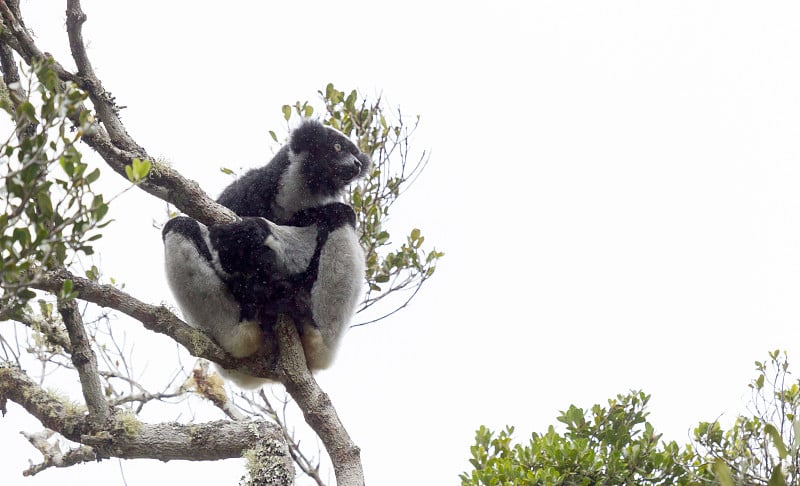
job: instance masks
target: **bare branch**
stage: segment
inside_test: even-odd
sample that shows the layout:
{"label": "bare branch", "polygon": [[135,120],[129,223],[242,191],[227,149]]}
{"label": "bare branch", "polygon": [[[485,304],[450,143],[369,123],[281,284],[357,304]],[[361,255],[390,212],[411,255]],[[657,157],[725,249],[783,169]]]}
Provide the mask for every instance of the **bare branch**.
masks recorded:
{"label": "bare branch", "polygon": [[88,419],[93,428],[100,429],[109,416],[109,406],[104,394],[98,373],[96,356],[89,341],[77,303],[74,299],[59,299],[58,308],[68,332],[72,345],[71,360],[77,371],[79,376],[84,397],[86,401],[89,413]]}
{"label": "bare branch", "polygon": [[280,352],[279,362],[282,375],[281,380],[289,393],[303,412],[305,420],[317,434],[323,443],[332,462],[338,486],[360,486],[364,484],[364,477],[360,457],[360,450],[353,442],[340,420],[328,395],[321,390],[307,366],[297,329],[291,319],[281,313],[275,327],[275,333],[278,341]]}
{"label": "bare branch", "polygon": [[63,452],[57,442],[52,444],[48,441],[55,433],[54,431],[47,429],[41,432],[32,434],[21,432],[35,448],[40,451],[44,459],[42,463],[31,466],[23,472],[23,476],[32,476],[50,467],[68,467],[73,465],[97,460],[96,452],[91,447],[83,446]]}

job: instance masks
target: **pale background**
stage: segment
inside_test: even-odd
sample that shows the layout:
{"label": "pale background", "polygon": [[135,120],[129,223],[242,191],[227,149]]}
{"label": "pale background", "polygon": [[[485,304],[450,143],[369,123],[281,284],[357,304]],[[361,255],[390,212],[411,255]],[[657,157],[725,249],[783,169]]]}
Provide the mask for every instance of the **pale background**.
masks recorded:
{"label": "pale background", "polygon": [[[389,105],[423,117],[413,149],[432,153],[431,163],[417,184],[398,202],[389,225],[397,241],[414,226],[447,255],[411,307],[382,322],[350,332],[335,366],[318,377],[356,443],[361,447],[367,482],[374,485],[458,484],[477,427],[515,424],[519,440],[546,428],[570,403],[586,407],[633,388],[652,393],[651,421],[666,437],[683,443],[698,420],[730,421],[745,408],[754,361],[776,348],[789,350],[789,359],[800,360],[796,329],[800,312],[800,5],[794,2],[697,1],[431,2],[108,2],[84,0],[85,34],[97,73],[124,109],[123,119],[134,138],[216,196],[229,180],[218,167],[247,168],[267,162],[272,150],[267,130],[285,134],[280,105],[313,98],[328,82],[369,95],[382,93]],[[112,460],[21,478],[28,458],[40,459],[18,432],[40,430],[37,423],[11,403],[0,423],[0,474],[3,485],[102,484],[236,484],[243,470],[239,460],[202,464]],[[152,224],[164,222],[164,204],[135,189],[115,201],[110,214],[114,219],[96,262],[135,296],[151,303],[172,302],[163,278],[160,233]],[[42,48],[69,65],[63,1],[23,1],[23,11]],[[168,374],[176,362],[176,345],[121,317],[116,325],[136,347],[137,369],[151,377]],[[124,182],[106,168],[103,179],[118,192]],[[144,417],[153,421],[177,418],[168,414]]]}

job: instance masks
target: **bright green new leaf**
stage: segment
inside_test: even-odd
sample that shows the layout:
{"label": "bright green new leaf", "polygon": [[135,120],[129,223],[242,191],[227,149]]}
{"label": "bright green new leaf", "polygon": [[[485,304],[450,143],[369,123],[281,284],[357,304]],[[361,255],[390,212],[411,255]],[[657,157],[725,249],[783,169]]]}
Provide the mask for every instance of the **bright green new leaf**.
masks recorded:
{"label": "bright green new leaf", "polygon": [[71,280],[67,279],[63,281],[62,288],[62,296],[67,296],[71,294],[73,289],[73,283]]}

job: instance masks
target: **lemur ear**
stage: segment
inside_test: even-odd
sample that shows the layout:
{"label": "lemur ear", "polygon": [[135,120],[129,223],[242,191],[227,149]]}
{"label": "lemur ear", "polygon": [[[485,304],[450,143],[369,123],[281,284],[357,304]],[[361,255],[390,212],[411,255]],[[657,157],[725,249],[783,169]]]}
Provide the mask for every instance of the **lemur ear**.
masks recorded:
{"label": "lemur ear", "polygon": [[290,147],[293,152],[297,153],[311,150],[313,148],[322,145],[327,137],[326,129],[319,121],[308,119],[303,121],[301,125],[292,132],[290,142]]}

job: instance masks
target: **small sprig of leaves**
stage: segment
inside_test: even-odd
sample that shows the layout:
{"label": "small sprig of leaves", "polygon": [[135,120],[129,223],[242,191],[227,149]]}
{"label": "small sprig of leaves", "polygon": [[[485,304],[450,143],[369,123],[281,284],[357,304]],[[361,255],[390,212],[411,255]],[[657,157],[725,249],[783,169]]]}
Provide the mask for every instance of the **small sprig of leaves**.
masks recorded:
{"label": "small sprig of leaves", "polygon": [[[3,97],[0,106],[11,118],[17,127],[0,147],[0,176],[4,181],[0,227],[0,306],[5,307],[22,304],[36,295],[27,287],[39,272],[66,266],[77,254],[92,255],[92,242],[102,237],[98,231],[110,222],[103,222],[109,208],[102,195],[95,192],[91,186],[100,176],[99,169],[90,170],[76,146],[82,135],[92,128],[91,115],[81,106],[87,95],[71,83],[61,84],[49,64],[44,62],[34,66],[26,76],[27,86],[9,86],[8,92],[25,94],[25,98]],[[68,120],[71,116],[79,120],[78,127]],[[68,297],[74,292],[65,288],[63,294]]]}
{"label": "small sprig of leaves", "polygon": [[139,184],[145,180],[150,172],[152,165],[150,161],[134,158],[130,165],[125,166],[126,177],[134,184]]}

